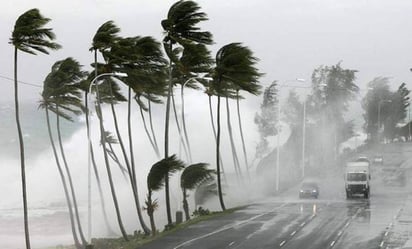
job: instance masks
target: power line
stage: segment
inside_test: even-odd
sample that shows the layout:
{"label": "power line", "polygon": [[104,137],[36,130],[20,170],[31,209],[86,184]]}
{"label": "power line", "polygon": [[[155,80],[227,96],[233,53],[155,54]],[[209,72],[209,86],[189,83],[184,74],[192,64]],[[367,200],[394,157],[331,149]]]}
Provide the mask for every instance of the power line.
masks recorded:
{"label": "power line", "polygon": [[[31,83],[24,82],[22,81],[18,81],[18,83],[19,83],[35,87],[42,88],[42,86],[40,85],[35,84]],[[0,75],[0,79],[1,78],[8,80],[13,81],[15,80],[11,78],[6,76]]]}

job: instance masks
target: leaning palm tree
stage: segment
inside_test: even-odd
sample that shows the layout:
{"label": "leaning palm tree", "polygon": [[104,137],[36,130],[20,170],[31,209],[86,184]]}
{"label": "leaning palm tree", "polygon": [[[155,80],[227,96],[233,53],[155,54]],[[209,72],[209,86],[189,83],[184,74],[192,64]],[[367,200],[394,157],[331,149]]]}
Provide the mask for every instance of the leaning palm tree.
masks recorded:
{"label": "leaning palm tree", "polygon": [[[130,160],[126,154],[116,121],[115,111],[112,111],[119,142],[123,152],[126,165],[129,170],[130,179],[140,222],[146,233],[150,233],[150,230],[144,226],[144,222],[140,210],[137,185],[132,136],[131,117],[131,105],[132,99],[131,95],[132,89],[138,96],[148,90],[148,85],[159,84],[164,86],[162,78],[165,62],[160,47],[160,43],[151,37],[138,37],[121,38],[111,47],[110,51],[105,53],[105,59],[110,68],[126,72],[129,76],[122,81],[128,86],[128,98],[123,100],[128,101],[128,115],[127,119],[128,129]],[[110,96],[114,96],[110,91]],[[112,103],[112,110],[114,110]]]}
{"label": "leaning palm tree", "polygon": [[154,164],[151,168],[149,173],[147,177],[147,185],[148,191],[146,203],[146,209],[150,220],[153,237],[156,233],[156,228],[154,218],[154,212],[158,206],[157,201],[152,199],[153,192],[161,189],[165,185],[166,179],[172,174],[183,169],[185,166],[183,162],[178,159],[175,154],[171,156],[163,159]]}
{"label": "leaning palm tree", "polygon": [[213,83],[213,88],[217,95],[217,119],[216,154],[217,180],[219,200],[222,209],[225,210],[220,175],[220,135],[221,131],[220,122],[220,100],[222,96],[225,97],[233,93],[233,86],[235,83],[240,86],[246,85],[257,81],[260,75],[255,65],[257,59],[252,55],[252,51],[248,48],[239,43],[231,43],[220,48],[216,55],[216,65],[212,73]]}
{"label": "leaning palm tree", "polygon": [[[170,113],[171,95],[173,91],[172,68],[178,59],[173,46],[190,43],[212,44],[212,36],[210,32],[205,31],[201,31],[197,25],[201,22],[207,20],[207,16],[205,12],[200,12],[200,7],[196,2],[192,1],[180,0],[172,5],[168,12],[166,19],[162,20],[161,24],[164,30],[165,36],[163,40],[164,49],[169,59],[169,69],[168,71],[169,75],[168,90],[166,106],[165,131],[165,145],[164,150],[165,158],[168,158],[169,150],[169,119]],[[166,197],[166,205],[168,224],[172,223],[170,207],[169,184],[167,176],[165,181]]]}
{"label": "leaning palm tree", "polygon": [[21,174],[22,186],[24,220],[25,242],[27,249],[31,248],[28,223],[28,215],[27,198],[26,185],[24,144],[20,120],[18,93],[17,63],[18,59],[17,55],[19,50],[23,52],[35,55],[39,52],[41,53],[48,54],[50,50],[57,50],[62,46],[52,41],[56,38],[51,28],[47,28],[43,27],[51,20],[41,15],[38,9],[31,9],[21,15],[16,21],[10,42],[14,47],[14,89],[15,111],[16,122],[18,133],[20,153]]}
{"label": "leaning palm tree", "polygon": [[[81,225],[76,196],[70,171],[65,155],[62,143],[62,139],[60,130],[60,116],[69,121],[73,121],[72,114],[77,115],[81,113],[82,106],[80,98],[80,90],[76,85],[85,76],[85,72],[81,71],[81,67],[77,61],[69,57],[69,58],[57,62],[53,65],[52,70],[45,79],[42,95],[41,107],[45,109],[50,140],[58,169],[64,189],[67,203],[69,211],[73,234],[76,246],[79,247],[79,244],[76,231],[74,228],[76,223],[83,246],[87,244]],[[61,156],[65,170],[66,176],[64,175],[61,163],[56,151],[56,147],[54,143],[51,131],[49,117],[49,110],[56,114],[58,140]],[[75,210],[73,215],[72,206]],[[75,222],[73,216],[75,216],[76,220]]]}
{"label": "leaning palm tree", "polygon": [[[100,136],[102,143],[102,148],[104,159],[105,164],[112,196],[113,203],[115,208],[118,224],[123,237],[127,242],[128,239],[123,223],[120,212],[120,208],[118,203],[117,196],[112,176],[108,155],[106,145],[106,134],[103,123],[103,115],[101,107],[101,102],[98,84],[100,82],[96,82],[96,90],[97,100],[96,111],[98,116],[99,122]],[[93,36],[92,46],[89,50],[94,51],[94,57],[95,79],[96,79],[98,75],[97,54],[98,51],[103,54],[109,50],[118,39],[118,34],[120,30],[114,23],[113,21],[108,21],[99,27],[94,37]]]}
{"label": "leaning palm tree", "polygon": [[184,169],[181,175],[180,181],[180,185],[182,190],[183,196],[183,207],[185,214],[186,221],[190,219],[189,211],[189,207],[187,199],[188,196],[187,191],[192,190],[204,183],[210,181],[214,179],[213,174],[216,172],[207,168],[208,164],[204,163],[198,163],[190,165]]}
{"label": "leaning palm tree", "polygon": [[72,115],[77,115],[81,114],[83,107],[81,103],[81,92],[77,85],[86,76],[86,72],[82,71],[79,63],[71,57],[57,62],[52,66],[52,71],[48,76],[45,81],[46,86],[53,89],[52,95],[49,97],[49,101],[52,105],[47,108],[56,114],[56,126],[58,137],[58,142],[61,156],[67,177],[69,185],[79,233],[83,244],[87,243],[83,233],[80,221],[80,218],[77,201],[70,169],[68,164],[63,146],[61,133],[60,120],[61,117],[69,121],[73,121]]}

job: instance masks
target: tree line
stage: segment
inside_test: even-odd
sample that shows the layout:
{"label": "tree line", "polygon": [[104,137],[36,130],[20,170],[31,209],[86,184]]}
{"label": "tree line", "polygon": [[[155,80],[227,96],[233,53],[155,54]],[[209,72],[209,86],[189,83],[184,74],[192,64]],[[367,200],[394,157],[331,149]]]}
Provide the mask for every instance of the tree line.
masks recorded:
{"label": "tree line", "polygon": [[[262,160],[258,166],[258,171],[273,164],[273,147],[270,146],[269,139],[280,132],[281,127],[276,127],[279,119],[285,121],[291,128],[291,135],[288,141],[283,146],[282,159],[280,163],[284,169],[290,173],[289,178],[297,180],[302,179],[299,165],[303,165],[310,171],[316,174],[333,164],[337,162],[342,143],[357,135],[354,129],[354,120],[348,117],[350,102],[359,101],[364,112],[363,111],[364,124],[362,128],[367,135],[366,143],[371,144],[394,140],[395,138],[409,140],[411,139],[410,123],[408,114],[410,102],[409,97],[410,90],[406,88],[406,83],[400,83],[393,91],[390,86],[395,85],[390,82],[390,78],[384,77],[378,77],[367,83],[367,89],[360,89],[356,82],[357,70],[343,68],[340,62],[330,66],[320,66],[314,69],[310,81],[311,85],[303,86],[308,93],[304,100],[300,99],[295,89],[290,90],[280,117],[277,112],[281,85],[276,81],[264,89],[260,111],[255,114],[255,121],[261,137],[256,147],[255,159]],[[364,97],[359,100],[361,91],[366,91]],[[302,145],[306,154],[303,164]],[[307,132],[303,141],[303,128]],[[409,122],[405,122],[407,117]]]}

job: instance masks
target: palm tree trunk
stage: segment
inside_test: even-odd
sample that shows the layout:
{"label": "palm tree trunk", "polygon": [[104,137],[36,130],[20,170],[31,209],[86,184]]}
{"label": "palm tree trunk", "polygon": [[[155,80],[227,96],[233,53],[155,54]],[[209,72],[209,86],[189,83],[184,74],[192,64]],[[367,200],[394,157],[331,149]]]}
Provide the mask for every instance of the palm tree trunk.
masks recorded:
{"label": "palm tree trunk", "polygon": [[[112,234],[114,233],[108,221],[107,213],[106,210],[105,203],[101,182],[96,163],[94,155],[93,147],[91,142],[89,144],[91,162],[93,167],[94,174],[96,179],[97,186],[98,188],[101,206],[102,207],[103,217],[109,233]],[[86,120],[86,125],[87,131],[88,141],[91,141],[90,135],[89,113],[88,100],[88,93],[86,90],[85,95],[85,106],[86,112],[85,110]]]}
{"label": "palm tree trunk", "polygon": [[119,206],[117,199],[117,196],[115,190],[111,172],[110,165],[106,148],[106,140],[104,128],[103,123],[103,114],[101,108],[100,100],[100,96],[98,88],[98,84],[96,84],[97,104],[97,111],[99,120],[99,124],[100,130],[102,147],[104,158],[107,173],[110,187],[113,201],[115,208],[118,224],[123,237],[127,242],[129,240],[128,239],[126,231],[125,231],[121,217]]}
{"label": "palm tree trunk", "polygon": [[236,97],[237,103],[237,108],[238,120],[239,128],[242,144],[243,154],[244,154],[246,170],[249,181],[250,181],[250,177],[249,166],[246,149],[243,132],[241,119],[239,99],[240,98],[238,89],[237,91],[237,99]]}
{"label": "palm tree trunk", "polygon": [[183,188],[183,207],[185,214],[186,221],[190,220],[189,209],[187,198],[187,195],[186,190],[187,189]]}
{"label": "palm tree trunk", "polygon": [[[77,223],[77,225],[80,237],[83,244],[83,245],[87,245],[87,241],[85,238],[82,230],[80,218],[79,214],[77,201],[75,192],[69,167],[65,156],[64,148],[63,148],[61,135],[60,128],[60,119],[59,114],[56,114],[57,129],[59,148],[60,146],[60,151],[69,183],[69,185],[73,201],[73,206],[75,211],[75,215]],[[58,113],[59,109],[59,105],[56,105],[56,113]]]}
{"label": "palm tree trunk", "polygon": [[221,131],[220,122],[220,97],[218,94],[217,109],[217,127],[216,146],[216,159],[217,171],[216,169],[217,174],[217,178],[218,192],[220,204],[223,211],[226,209],[225,206],[223,198],[223,195],[221,183],[220,166],[220,135]]}
{"label": "palm tree trunk", "polygon": [[[211,98],[211,95],[208,95],[209,105],[209,111],[211,119],[211,123],[215,140],[215,143],[217,140],[216,129],[215,127],[213,114]],[[221,170],[221,172],[224,178],[224,181],[227,182],[226,177],[224,173],[224,168],[222,158],[220,152],[219,153],[219,158]]]}
{"label": "palm tree trunk", "polygon": [[[170,104],[173,85],[172,80],[172,62],[170,59],[169,63],[169,67],[168,72],[169,76],[168,91],[166,107],[165,128],[165,133],[164,148],[165,158],[168,158],[169,148],[169,124],[170,108]],[[170,206],[169,184],[169,180],[168,171],[165,176],[165,190],[166,208],[168,224],[172,224],[172,220]],[[170,42],[170,52],[172,48],[172,45]]]}
{"label": "palm tree trunk", "polygon": [[24,144],[21,127],[19,113],[18,87],[17,70],[17,59],[18,50],[15,46],[14,57],[14,90],[15,112],[15,116],[18,133],[20,153],[21,173],[22,191],[23,205],[24,223],[25,239],[26,249],[31,249],[30,242],[29,228],[28,219],[28,214],[27,195],[26,186],[25,163],[25,159]]}
{"label": "palm tree trunk", "polygon": [[188,137],[188,133],[186,127],[185,116],[185,112],[184,95],[184,86],[182,83],[181,88],[181,99],[182,109],[181,113],[182,117],[182,123],[184,134],[185,139],[188,150],[190,160],[190,164],[192,161],[192,156],[190,143]]}
{"label": "palm tree trunk", "polygon": [[[145,132],[148,138],[150,143],[151,143],[152,147],[154,150],[159,160],[160,158],[160,153],[157,146],[151,136],[147,126],[146,120],[144,114],[143,109],[140,104],[139,107],[139,108],[142,120],[144,126]],[[140,99],[140,96],[137,97]]]}
{"label": "palm tree trunk", "polygon": [[73,213],[72,206],[67,185],[62,168],[61,167],[58,157],[56,147],[54,143],[51,130],[50,121],[48,110],[48,109],[47,105],[45,108],[47,124],[49,137],[54,155],[59,174],[61,179],[64,191],[67,204],[68,208],[71,225],[71,227],[72,233],[76,248],[78,249],[82,248],[79,241],[76,230],[75,226],[75,222]]}
{"label": "palm tree trunk", "polygon": [[180,126],[180,124],[178,118],[176,107],[175,103],[174,94],[171,95],[172,99],[172,102],[173,108],[176,124],[178,130],[179,136],[180,141],[183,147],[187,160],[191,162],[191,158],[184,140]]}
{"label": "palm tree trunk", "polygon": [[226,97],[226,105],[227,119],[227,123],[229,136],[231,147],[233,160],[236,173],[238,177],[238,180],[242,180],[243,177],[242,174],[240,167],[239,161],[233,137],[233,134],[231,124],[230,113],[228,97]]}
{"label": "palm tree trunk", "polygon": [[154,217],[154,210],[155,208],[152,202],[151,193],[150,189],[149,192],[147,196],[147,211],[150,221],[152,232],[152,236],[155,236],[156,234],[156,229]]}
{"label": "palm tree trunk", "polygon": [[153,123],[151,107],[151,102],[149,98],[148,103],[148,107],[149,119],[152,135],[153,141],[155,145],[156,149],[159,154],[159,159],[160,157],[160,153],[159,148],[156,137],[154,130]]}
{"label": "palm tree trunk", "polygon": [[130,158],[133,175],[132,177],[134,180],[134,196],[136,208],[140,224],[146,235],[150,234],[150,230],[146,225],[143,219],[142,213],[141,212],[139,199],[138,192],[137,182],[135,172],[135,165],[133,147],[132,133],[131,126],[131,89],[129,86],[128,91],[128,132],[129,140]]}

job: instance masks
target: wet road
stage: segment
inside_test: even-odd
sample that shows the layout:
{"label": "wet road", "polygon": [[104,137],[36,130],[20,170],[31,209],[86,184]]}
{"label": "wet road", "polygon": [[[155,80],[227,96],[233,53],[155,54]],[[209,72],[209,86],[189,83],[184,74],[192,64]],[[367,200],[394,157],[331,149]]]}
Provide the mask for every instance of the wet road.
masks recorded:
{"label": "wet road", "polygon": [[404,179],[393,178],[388,168],[399,167],[405,161],[405,157],[400,161],[399,153],[403,156],[404,151],[400,150],[395,152],[393,157],[388,156],[385,165],[375,166],[372,172],[371,195],[369,200],[359,196],[353,199],[347,200],[344,194],[344,183],[341,177],[329,175],[324,181],[320,181],[320,194],[319,199],[298,199],[298,188],[293,188],[279,196],[270,198],[261,203],[255,204],[229,215],[191,226],[143,247],[147,249],[154,248],[191,248],[195,249],[222,248],[269,248],[304,249],[339,248],[351,249],[368,248],[398,248],[406,241],[397,241],[394,237],[394,228],[407,200],[412,198],[411,185],[408,181],[410,175],[409,171],[402,172],[408,176]]}

